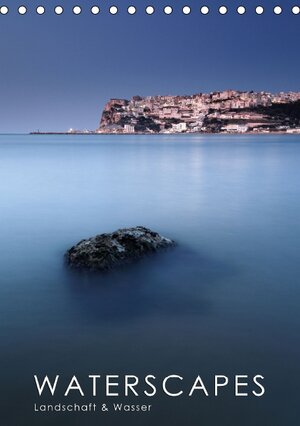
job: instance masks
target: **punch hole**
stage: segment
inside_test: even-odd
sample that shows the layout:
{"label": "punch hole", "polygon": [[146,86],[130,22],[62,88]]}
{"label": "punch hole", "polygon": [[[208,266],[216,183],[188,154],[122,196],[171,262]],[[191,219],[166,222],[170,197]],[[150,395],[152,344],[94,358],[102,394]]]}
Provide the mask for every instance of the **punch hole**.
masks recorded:
{"label": "punch hole", "polygon": [[133,15],[136,13],[136,7],[134,6],[129,6],[127,10],[128,12],[128,14]]}
{"label": "punch hole", "polygon": [[200,9],[201,14],[206,15],[209,13],[209,7],[207,6],[202,6]]}
{"label": "punch hole", "polygon": [[280,6],[276,6],[275,8],[274,6],[274,12],[276,15],[280,15],[282,12],[282,8]]}
{"label": "punch hole", "polygon": [[156,9],[152,6],[147,6],[145,10],[146,12],[146,14],[150,15],[154,14],[155,10]]}
{"label": "punch hole", "polygon": [[183,14],[188,15],[191,13],[191,8],[188,6],[184,6],[182,10]]}
{"label": "punch hole", "polygon": [[243,6],[239,6],[237,9],[237,13],[240,15],[242,15],[246,13],[246,8]]}
{"label": "punch hole", "polygon": [[45,12],[45,7],[43,6],[38,6],[36,9],[36,13],[39,15],[43,15]]}
{"label": "punch hole", "polygon": [[20,6],[18,9],[18,13],[21,15],[25,15],[27,12],[27,8],[24,6]]}
{"label": "punch hole", "polygon": [[97,6],[92,6],[91,9],[91,13],[94,15],[96,15],[100,13],[100,8]]}
{"label": "punch hole", "polygon": [[219,8],[219,12],[222,16],[223,15],[227,14],[228,10],[226,6],[222,6]]}
{"label": "punch hole", "polygon": [[73,12],[75,15],[79,15],[80,14],[82,10],[80,6],[74,6],[73,8]]}
{"label": "punch hole", "polygon": [[[38,15],[42,15],[46,13],[46,8],[42,4],[33,8]],[[271,9],[275,15],[282,15],[285,9],[281,6],[277,5]],[[220,15],[226,15],[229,10],[227,6],[223,5],[216,9]],[[20,15],[24,15],[28,13],[28,9],[25,5],[21,5],[16,9]],[[145,11],[147,15],[153,15],[155,12],[155,8],[153,5],[145,6]],[[188,15],[192,13],[192,8],[188,5],[184,5],[181,10],[184,15]],[[163,13],[170,16],[173,12],[173,6],[168,5],[163,8]],[[300,15],[300,6],[296,5],[290,8],[290,12],[294,15]],[[236,8],[236,12],[240,15],[244,15],[247,11],[246,7],[241,5]],[[78,15],[82,13],[82,7],[76,4],[72,9],[74,15]],[[137,11],[137,6],[131,5],[127,7],[128,14],[135,15]],[[200,9],[201,15],[206,15],[210,13],[210,8],[204,4]],[[258,16],[264,14],[265,8],[260,5],[255,7],[255,12]],[[91,14],[96,15],[100,13],[100,7],[96,5],[90,7]],[[59,5],[54,8],[54,12],[57,16],[63,14],[64,8]],[[9,13],[9,7],[4,5],[0,7],[0,15],[5,15]],[[114,5],[109,7],[109,13],[115,16],[118,12],[118,7]]]}
{"label": "punch hole", "polygon": [[63,14],[64,10],[62,6],[56,6],[54,10],[55,14],[59,15]]}
{"label": "punch hole", "polygon": [[164,12],[167,16],[168,15],[172,14],[173,10],[171,6],[167,6],[164,8]]}
{"label": "punch hole", "polygon": [[5,15],[9,13],[9,8],[6,6],[1,6],[0,9],[0,14]]}
{"label": "punch hole", "polygon": [[115,6],[111,6],[109,10],[110,14],[115,15],[118,13],[118,8]]}

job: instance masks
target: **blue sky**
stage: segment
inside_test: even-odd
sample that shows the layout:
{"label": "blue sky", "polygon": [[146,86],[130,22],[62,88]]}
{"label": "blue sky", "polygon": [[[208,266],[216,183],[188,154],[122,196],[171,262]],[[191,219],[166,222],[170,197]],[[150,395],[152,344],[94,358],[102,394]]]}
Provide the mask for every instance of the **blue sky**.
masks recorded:
{"label": "blue sky", "polygon": [[[0,132],[27,132],[33,130],[65,130],[71,127],[95,129],[98,125],[101,111],[106,101],[113,96],[129,98],[134,95],[185,94],[227,89],[279,91],[300,90],[299,78],[300,62],[299,48],[300,16],[293,16],[290,11],[295,2],[289,1],[281,2],[285,12],[282,16],[275,16],[272,12],[272,7],[281,1],[250,1],[173,1],[115,0],[98,2],[102,13],[93,17],[89,11],[90,6],[98,3],[89,0],[81,1],[47,1],[46,15],[38,16],[32,9],[44,1],[31,1],[27,3],[28,13],[24,16],[19,16],[15,7],[23,2],[7,0],[10,11],[8,15],[0,17]],[[55,16],[51,9],[58,4],[64,5],[65,11],[63,15]],[[268,9],[263,16],[255,16],[254,9],[260,3]],[[145,5],[156,5],[156,14],[148,17],[144,12]],[[219,16],[217,9],[222,3],[228,5],[229,11],[226,16]],[[168,4],[174,6],[174,13],[168,17],[162,13],[163,6]],[[240,3],[248,7],[246,15],[240,16],[234,11]],[[126,8],[131,3],[139,9],[135,16],[127,15]],[[208,16],[200,16],[199,7],[204,4],[212,9]],[[79,16],[73,15],[71,9],[76,3],[82,5],[83,11]],[[113,16],[108,13],[108,7],[113,4],[120,6],[118,15]],[[192,6],[192,14],[188,16],[181,14],[181,7],[186,4]]]}

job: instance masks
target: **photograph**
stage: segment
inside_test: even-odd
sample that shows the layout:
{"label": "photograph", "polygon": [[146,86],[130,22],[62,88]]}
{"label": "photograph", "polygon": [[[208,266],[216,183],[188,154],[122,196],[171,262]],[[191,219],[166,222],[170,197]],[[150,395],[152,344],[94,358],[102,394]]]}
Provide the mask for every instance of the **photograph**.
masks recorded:
{"label": "photograph", "polygon": [[0,426],[296,426],[300,420],[299,391],[300,367],[300,54],[300,6],[295,0],[254,2],[178,0],[100,1],[4,0],[0,5],[0,362]]}

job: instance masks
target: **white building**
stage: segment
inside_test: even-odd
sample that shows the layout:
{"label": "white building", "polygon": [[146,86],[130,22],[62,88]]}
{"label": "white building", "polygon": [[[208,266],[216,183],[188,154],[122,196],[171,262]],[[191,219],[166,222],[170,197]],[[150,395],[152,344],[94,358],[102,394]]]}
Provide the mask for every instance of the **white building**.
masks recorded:
{"label": "white building", "polygon": [[292,129],[288,129],[286,132],[290,134],[300,134],[300,128],[296,128]]}
{"label": "white building", "polygon": [[222,130],[229,132],[238,133],[246,133],[248,130],[248,126],[240,124],[228,124],[228,125],[223,127]]}
{"label": "white building", "polygon": [[187,124],[184,122],[183,122],[176,124],[172,124],[172,130],[175,132],[183,132],[187,130]]}
{"label": "white building", "polygon": [[129,124],[125,124],[124,127],[124,133],[133,133],[135,132],[135,128],[134,126]]}

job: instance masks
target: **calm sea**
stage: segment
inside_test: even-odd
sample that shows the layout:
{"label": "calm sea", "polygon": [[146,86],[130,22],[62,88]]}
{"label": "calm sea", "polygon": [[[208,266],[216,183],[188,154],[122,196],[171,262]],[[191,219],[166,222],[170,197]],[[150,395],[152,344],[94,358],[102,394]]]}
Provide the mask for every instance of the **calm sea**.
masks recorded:
{"label": "calm sea", "polygon": [[[0,174],[1,212],[0,231],[1,385],[1,426],[141,425],[236,426],[293,426],[299,419],[299,378],[300,224],[300,136],[57,136],[1,135],[0,140]],[[162,376],[175,373],[184,376],[183,388],[189,388],[198,374],[204,379],[210,398],[197,391],[192,398],[186,397],[131,398],[130,402],[153,404],[151,413],[140,414],[42,414],[33,412],[33,404],[46,401],[37,397],[32,374],[61,374],[63,383],[75,373],[86,387],[88,398],[73,398],[78,402],[107,402],[100,390],[97,398],[90,397],[91,386],[86,379],[87,374],[128,374]],[[145,225],[179,242],[176,248],[110,274],[93,275],[71,272],[64,266],[63,255],[68,248],[83,238],[126,226]],[[261,374],[265,377],[266,392],[264,398],[234,398],[234,374]],[[231,383],[214,398],[213,374],[228,374]],[[45,402],[65,402],[60,388],[58,398]],[[112,402],[125,402],[126,398],[114,398]]]}

